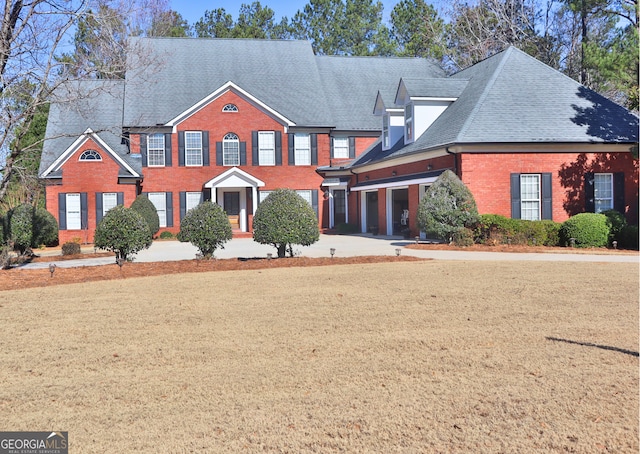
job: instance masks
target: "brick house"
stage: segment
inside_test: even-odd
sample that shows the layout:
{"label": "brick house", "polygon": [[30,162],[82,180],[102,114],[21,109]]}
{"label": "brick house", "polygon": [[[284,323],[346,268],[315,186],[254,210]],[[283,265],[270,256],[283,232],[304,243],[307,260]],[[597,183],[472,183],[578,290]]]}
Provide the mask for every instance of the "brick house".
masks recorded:
{"label": "brick house", "polygon": [[216,201],[226,210],[235,233],[250,232],[253,215],[261,200],[278,187],[294,189],[316,209],[322,229],[348,222],[362,230],[391,234],[409,228],[415,235],[415,213],[420,196],[445,168],[454,170],[472,190],[481,213],[494,213],[517,217],[563,220],[573,213],[615,207],[637,222],[638,166],[629,149],[637,144],[638,118],[513,47],[449,78],[436,65],[424,59],[314,56],[309,43],[297,41],[135,38],[125,80],[72,82],[60,88],[52,100],[39,176],[46,181],[47,208],[59,222],[61,243],[74,238],[91,243],[95,227],[109,208],[119,204],[130,205],[138,194],[145,194],[157,208],[162,230],[176,233],[187,210],[204,200]]}

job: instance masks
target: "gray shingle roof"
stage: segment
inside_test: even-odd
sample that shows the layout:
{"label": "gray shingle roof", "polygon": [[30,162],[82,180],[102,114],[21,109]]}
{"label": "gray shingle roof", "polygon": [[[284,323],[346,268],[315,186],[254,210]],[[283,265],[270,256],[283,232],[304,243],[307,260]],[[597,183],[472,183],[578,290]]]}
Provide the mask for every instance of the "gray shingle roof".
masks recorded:
{"label": "gray shingle roof", "polygon": [[409,96],[414,97],[449,98],[458,98],[464,90],[468,82],[468,79],[434,78],[413,78],[403,77],[401,82]]}
{"label": "gray shingle roof", "polygon": [[452,76],[449,80],[464,80],[466,85],[460,96],[414,143],[404,146],[400,142],[386,153],[374,147],[354,162],[354,166],[408,154],[457,144],[504,143],[638,143],[638,118],[630,112],[514,47],[510,48]]}
{"label": "gray shingle roof", "polygon": [[57,88],[52,97],[39,173],[43,172],[86,131],[90,129],[139,174],[141,170],[141,163],[129,157],[127,146],[122,144],[122,124],[124,89],[125,85],[123,80],[86,80],[80,81],[68,82]]}

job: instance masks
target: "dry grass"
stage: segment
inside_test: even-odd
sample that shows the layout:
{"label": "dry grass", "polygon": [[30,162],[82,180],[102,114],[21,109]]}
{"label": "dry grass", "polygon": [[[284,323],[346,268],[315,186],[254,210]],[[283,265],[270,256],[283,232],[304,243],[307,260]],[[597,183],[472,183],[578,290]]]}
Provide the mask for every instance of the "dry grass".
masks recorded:
{"label": "dry grass", "polygon": [[0,292],[0,418],[3,430],[69,430],[71,452],[336,452],[638,452],[638,264],[506,262],[414,262],[217,272],[128,279]]}

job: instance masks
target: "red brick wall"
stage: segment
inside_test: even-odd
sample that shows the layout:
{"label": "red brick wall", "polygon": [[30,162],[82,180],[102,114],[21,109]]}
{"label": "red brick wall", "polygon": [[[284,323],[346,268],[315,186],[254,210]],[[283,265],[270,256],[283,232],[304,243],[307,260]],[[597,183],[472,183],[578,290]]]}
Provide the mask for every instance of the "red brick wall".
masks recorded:
{"label": "red brick wall", "polygon": [[[118,185],[119,166],[113,159],[110,154],[102,149],[92,140],[88,140],[75,154],[70,157],[62,167],[63,177],[63,185],[49,185],[46,189],[46,207],[59,223],[58,198],[58,193],[87,193],[88,217],[88,225],[86,230],[59,230],[59,237],[60,245],[69,240],[79,239],[84,243],[93,243],[93,236],[96,225],[96,192],[124,192],[124,205],[129,207],[136,197],[136,185]],[[102,161],[79,161],[80,154],[89,149],[97,150],[102,155]]]}
{"label": "red brick wall", "polygon": [[638,160],[633,159],[630,153],[611,153],[607,154],[581,153],[497,153],[493,154],[461,154],[462,181],[467,185],[473,194],[481,214],[498,214],[511,217],[510,173],[539,173],[550,172],[552,176],[552,205],[553,221],[562,222],[572,215],[585,211],[584,173],[589,172],[604,173],[625,172],[625,202],[627,206],[626,216],[629,222],[638,223]]}

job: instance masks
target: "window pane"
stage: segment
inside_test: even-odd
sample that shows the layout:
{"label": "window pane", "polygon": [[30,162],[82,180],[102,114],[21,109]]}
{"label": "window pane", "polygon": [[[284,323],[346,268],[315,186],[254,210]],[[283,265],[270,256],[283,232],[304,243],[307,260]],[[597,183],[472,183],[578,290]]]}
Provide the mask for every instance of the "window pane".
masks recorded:
{"label": "window pane", "polygon": [[536,174],[528,175],[525,174],[520,176],[521,202],[521,219],[530,220],[540,220],[540,175]]}
{"label": "window pane", "polygon": [[259,194],[259,201],[260,203],[266,199],[266,197],[273,191],[260,191]]}
{"label": "window pane", "polygon": [[201,199],[201,193],[199,192],[187,192],[186,195],[186,211],[188,211],[193,208],[197,207],[200,203]]}
{"label": "window pane", "polygon": [[160,227],[167,227],[166,216],[166,196],[164,192],[161,193],[149,193],[148,197],[155,207],[159,218],[160,224],[159,222]]}
{"label": "window pane", "polygon": [[202,166],[202,132],[185,132],[185,164],[188,166]]}
{"label": "window pane", "polygon": [[103,207],[103,216],[111,209],[115,207],[117,204],[117,194],[115,193],[103,193],[103,201],[102,199]]}
{"label": "window pane", "polygon": [[302,134],[296,133],[294,138],[295,144],[295,165],[311,165],[310,138],[309,134]]}
{"label": "window pane", "polygon": [[147,156],[148,166],[165,166],[164,154],[165,150],[164,138],[164,134],[151,134],[147,136],[148,143],[147,146]]}
{"label": "window pane", "polygon": [[239,142],[238,137],[234,134],[228,134],[224,137],[223,144],[223,165],[228,166],[236,166],[240,165],[240,161]]}
{"label": "window pane", "polygon": [[299,190],[295,192],[306,200],[309,204],[310,205],[312,205],[312,191],[310,190]]}
{"label": "window pane", "polygon": [[259,161],[259,165],[275,165],[275,136],[274,132],[270,131],[271,132],[259,132],[258,135]]}
{"label": "window pane", "polygon": [[79,230],[82,228],[81,223],[81,199],[79,193],[71,193],[66,195],[66,207],[67,225],[67,229],[72,230]]}
{"label": "window pane", "polygon": [[595,212],[597,213],[611,209],[613,209],[613,174],[595,174],[594,177]]}
{"label": "window pane", "polygon": [[333,154],[334,158],[349,158],[349,138],[334,138],[333,141],[334,152]]}

